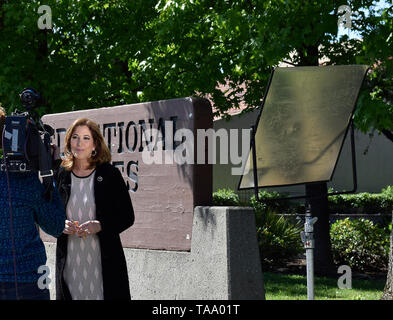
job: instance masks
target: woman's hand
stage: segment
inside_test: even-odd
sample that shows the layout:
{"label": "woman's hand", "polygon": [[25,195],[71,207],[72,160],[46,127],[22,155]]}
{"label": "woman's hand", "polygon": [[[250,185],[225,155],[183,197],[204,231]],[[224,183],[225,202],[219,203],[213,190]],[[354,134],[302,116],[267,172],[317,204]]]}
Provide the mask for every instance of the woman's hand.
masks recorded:
{"label": "woman's hand", "polygon": [[78,223],[74,221],[65,220],[65,230],[64,228],[63,233],[70,235],[73,235],[77,233],[79,228],[78,227]]}
{"label": "woman's hand", "polygon": [[101,225],[99,221],[97,220],[89,220],[80,225],[78,229],[77,235],[80,237],[86,237],[86,236],[95,234],[101,231]]}

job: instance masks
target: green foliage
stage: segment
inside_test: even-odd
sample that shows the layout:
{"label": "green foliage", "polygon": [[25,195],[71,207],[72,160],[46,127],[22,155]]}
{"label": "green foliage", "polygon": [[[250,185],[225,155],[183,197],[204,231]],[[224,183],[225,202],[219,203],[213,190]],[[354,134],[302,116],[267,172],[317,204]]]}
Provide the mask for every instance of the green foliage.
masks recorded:
{"label": "green foliage", "polygon": [[379,14],[368,17],[365,22],[365,28],[362,32],[363,39],[361,47],[361,53],[356,57],[357,63],[365,63],[372,67],[367,77],[365,87],[360,96],[357,110],[354,117],[356,126],[365,133],[372,129],[377,129],[380,133],[384,130],[393,130],[393,93],[392,89],[393,83],[393,62],[392,58],[393,46],[393,10],[392,1],[386,1],[387,8],[379,10]]}
{"label": "green foliage", "polygon": [[[301,204],[287,200],[277,200],[288,195],[284,193],[260,191],[259,196],[261,202],[256,201],[255,196],[251,196],[250,203],[255,210],[258,244],[263,265],[267,268],[280,264],[295,257],[304,250],[300,237],[300,233],[303,229],[303,225],[298,221],[282,216],[282,214],[301,213],[304,209]],[[330,233],[332,246],[332,252],[336,263],[341,265],[346,264],[359,271],[374,271],[386,268],[388,260],[389,238],[392,226],[391,222],[385,227],[381,227],[366,219],[356,219],[352,220],[348,219],[339,220],[332,224]],[[378,194],[363,193],[329,196],[329,203],[330,209],[340,213],[349,213],[353,209],[362,209],[362,213],[379,213],[383,210],[390,213],[393,206],[393,186],[387,186]],[[237,194],[231,189],[222,189],[214,193],[213,198],[214,205],[242,205]]]}
{"label": "green foliage", "polygon": [[[351,289],[337,289],[337,278],[315,277],[315,300],[380,300],[386,281],[383,279],[356,279],[354,276]],[[306,276],[301,275],[273,273],[269,272],[264,272],[264,283],[266,294],[266,300],[307,300],[307,281]]]}
{"label": "green foliage", "polygon": [[345,194],[330,196],[328,198],[329,204],[329,208],[331,213],[353,213],[353,212],[370,214],[377,213],[391,213],[393,209],[393,200],[392,187],[388,186],[385,190],[384,188],[381,193],[372,194],[372,193]]}
{"label": "green foliage", "polygon": [[296,257],[303,249],[302,243],[300,237],[300,233],[302,229],[302,226],[300,222],[294,223],[289,219],[284,217],[273,210],[263,210],[259,207],[254,207],[256,216],[257,236],[262,262],[264,266],[271,266]]}
{"label": "green foliage", "polygon": [[[380,193],[366,193],[366,192],[354,194],[343,194],[331,196],[328,197],[329,212],[334,213],[349,214],[353,213],[374,214],[380,213],[383,214],[390,214],[393,210],[393,186],[387,186],[386,188],[382,189]],[[250,202],[253,207],[256,207],[260,210],[274,210],[282,214],[303,214],[305,210],[303,202],[296,202],[288,200],[274,200],[288,196],[288,194],[276,192],[260,191],[259,193],[259,197],[262,201],[258,203],[255,199],[255,195],[251,197]],[[329,193],[335,192],[330,188]]]}
{"label": "green foliage", "polygon": [[239,206],[240,202],[239,197],[233,190],[224,188],[225,189],[220,189],[213,193],[213,205],[216,206]]}
{"label": "green foliage", "polygon": [[[352,12],[352,28],[362,36],[363,40],[349,39],[345,36],[337,37],[338,8],[343,1],[335,0],[307,2],[301,1],[257,1],[157,0],[153,1],[99,0],[74,1],[70,0],[48,0],[44,3],[52,8],[53,30],[38,30],[37,23],[40,0],[1,0],[0,7],[0,100],[8,110],[19,107],[19,93],[23,87],[32,86],[42,92],[47,102],[41,113],[59,112],[196,95],[209,97],[217,108],[216,113],[225,116],[229,108],[238,108],[243,101],[251,109],[260,106],[271,69],[286,59],[300,65],[315,65],[323,57],[330,59],[329,64],[363,63],[374,66],[360,100],[355,119],[359,129],[366,131],[374,127],[379,130],[392,128],[391,104],[393,71],[391,55],[393,42],[392,31],[392,6],[385,10],[374,10],[372,0],[353,0],[350,4]],[[229,89],[221,90],[224,85]]]}
{"label": "green foliage", "polygon": [[393,199],[393,186],[388,186],[386,187],[381,190],[381,194],[385,196],[388,199]]}
{"label": "green foliage", "polygon": [[154,35],[150,33],[147,27],[148,22],[156,16],[155,2],[142,0],[128,1],[123,0],[106,2],[95,0],[78,1],[66,0],[49,0],[44,3],[52,8],[53,30],[40,30],[37,25],[37,20],[41,16],[37,11],[42,2],[38,0],[29,0],[11,1],[5,0],[0,2],[0,100],[8,110],[20,106],[18,94],[24,87],[31,86],[41,91],[46,100],[45,113],[60,112],[139,102],[138,93],[144,87],[151,87],[149,75],[141,80],[142,66],[149,58],[154,46],[153,41]]}
{"label": "green foliage", "polygon": [[279,264],[295,257],[301,252],[303,247],[300,236],[302,230],[302,226],[300,221],[295,222],[291,219],[285,217],[279,214],[290,213],[297,209],[289,200],[274,200],[288,195],[277,192],[259,191],[259,195],[260,202],[256,201],[255,196],[252,196],[250,202],[254,209],[256,217],[257,235],[261,258],[264,267],[268,267]]}
{"label": "green foliage", "polygon": [[260,200],[259,203],[256,199],[254,195],[250,198],[251,205],[259,211],[262,212],[269,210],[275,211],[282,214],[287,213],[295,213],[297,206],[293,203],[288,200],[277,200],[280,198],[284,198],[288,196],[288,194],[275,191],[259,191],[258,196]]}
{"label": "green foliage", "polygon": [[351,220],[347,218],[345,219],[336,221],[331,227],[330,233],[331,237],[332,251],[335,262],[340,265],[348,265],[354,270],[362,271],[379,270],[387,267],[389,248],[389,231],[385,228],[380,228],[371,221],[364,219],[357,219]]}

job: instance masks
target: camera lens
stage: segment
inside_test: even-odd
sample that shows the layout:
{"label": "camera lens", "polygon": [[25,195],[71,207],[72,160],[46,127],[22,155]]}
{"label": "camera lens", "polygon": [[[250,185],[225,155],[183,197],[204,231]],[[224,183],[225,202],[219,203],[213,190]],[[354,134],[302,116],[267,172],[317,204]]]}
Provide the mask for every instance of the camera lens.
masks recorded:
{"label": "camera lens", "polygon": [[26,92],[22,94],[22,101],[27,102],[32,102],[32,97],[31,93],[27,92]]}
{"label": "camera lens", "polygon": [[40,94],[33,89],[31,88],[26,88],[21,92],[20,96],[22,103],[27,109],[32,109],[40,100]]}

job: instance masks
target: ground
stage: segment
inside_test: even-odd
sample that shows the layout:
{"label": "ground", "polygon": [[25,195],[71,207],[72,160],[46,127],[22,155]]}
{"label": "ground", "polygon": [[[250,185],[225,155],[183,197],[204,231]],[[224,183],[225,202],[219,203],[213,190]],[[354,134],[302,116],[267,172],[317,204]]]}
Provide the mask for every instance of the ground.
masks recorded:
{"label": "ground", "polygon": [[[297,258],[288,261],[284,264],[278,265],[263,265],[261,269],[265,272],[272,272],[276,273],[287,274],[306,275],[306,262],[305,255],[302,255]],[[387,270],[381,270],[378,272],[360,272],[352,271],[352,279],[362,279],[366,280],[377,279],[379,280],[386,279],[387,274]],[[337,278],[341,275],[337,273]]]}

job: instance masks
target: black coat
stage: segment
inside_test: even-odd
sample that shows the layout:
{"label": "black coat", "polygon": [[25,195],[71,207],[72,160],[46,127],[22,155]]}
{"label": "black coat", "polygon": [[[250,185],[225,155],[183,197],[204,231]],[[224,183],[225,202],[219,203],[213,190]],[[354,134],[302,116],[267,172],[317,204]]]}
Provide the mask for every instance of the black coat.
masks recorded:
{"label": "black coat", "polygon": [[[100,243],[102,268],[103,286],[104,300],[131,300],[130,294],[126,261],[119,234],[134,224],[134,213],[129,193],[119,170],[109,163],[105,163],[97,166],[94,181],[94,192],[96,208],[96,220],[100,221],[102,230],[97,235]],[[56,254],[56,300],[71,300],[71,296],[63,277],[63,273],[66,261],[68,236],[64,233],[57,239]],[[57,174],[57,183],[63,202],[66,208],[69,197],[71,188],[71,172],[61,168]]]}

